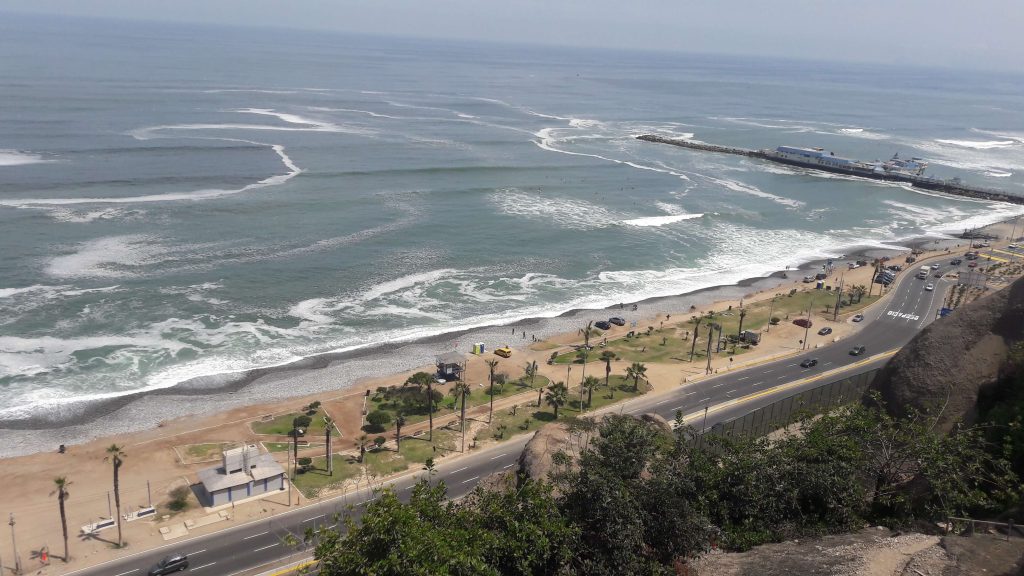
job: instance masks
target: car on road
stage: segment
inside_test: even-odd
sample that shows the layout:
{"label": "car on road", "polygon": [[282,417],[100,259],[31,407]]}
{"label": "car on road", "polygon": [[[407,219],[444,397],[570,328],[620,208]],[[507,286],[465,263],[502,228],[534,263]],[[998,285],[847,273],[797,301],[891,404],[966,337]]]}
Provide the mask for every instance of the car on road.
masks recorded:
{"label": "car on road", "polygon": [[1007,246],[1008,249],[1013,250],[1017,250],[1019,247],[1020,246],[1013,244],[1011,244]]}
{"label": "car on road", "polygon": [[186,555],[182,554],[172,554],[162,559],[148,571],[148,576],[162,576],[176,572],[185,570],[190,566]]}
{"label": "car on road", "polygon": [[950,263],[952,265],[959,265],[962,263],[962,259],[958,258],[954,258]]}
{"label": "car on road", "polygon": [[853,356],[859,356],[865,353],[866,349],[865,346],[856,346],[849,351],[849,354]]}
{"label": "car on road", "polygon": [[944,275],[940,272],[937,273],[933,275],[935,276],[933,277],[938,278],[942,278],[943,276]]}
{"label": "car on road", "polygon": [[858,314],[854,316],[853,315],[852,320],[854,322],[860,322],[864,320],[864,316],[862,314]]}
{"label": "car on road", "polygon": [[935,287],[934,284],[930,283],[924,287],[925,292],[926,291],[933,291]]}
{"label": "car on road", "polygon": [[978,264],[977,263],[972,261],[968,265],[969,268],[976,268]]}
{"label": "car on road", "polygon": [[799,364],[803,368],[808,368],[816,366],[818,363],[818,359],[806,359]]}
{"label": "car on road", "polygon": [[822,336],[828,335],[832,333],[832,328],[828,327],[822,327],[817,333]]}
{"label": "car on road", "polygon": [[625,319],[624,319],[620,317],[612,317],[607,321],[613,324],[619,326],[624,326],[626,323]]}
{"label": "car on road", "polygon": [[932,270],[936,270],[940,268],[939,264],[935,263],[937,264],[932,264],[931,267]]}
{"label": "car on road", "polygon": [[598,321],[594,324],[596,328],[603,330],[608,330],[611,328],[611,324],[607,321],[601,320],[602,321]]}
{"label": "car on road", "polygon": [[509,358],[512,354],[512,349],[506,345],[505,347],[499,348],[494,350],[494,354],[504,358]]}

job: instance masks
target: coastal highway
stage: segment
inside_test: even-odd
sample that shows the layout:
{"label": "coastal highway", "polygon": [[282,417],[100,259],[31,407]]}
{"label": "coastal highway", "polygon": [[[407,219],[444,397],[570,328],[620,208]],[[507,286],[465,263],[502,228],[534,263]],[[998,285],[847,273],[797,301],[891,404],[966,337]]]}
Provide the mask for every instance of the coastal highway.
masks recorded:
{"label": "coastal highway", "polygon": [[[815,345],[831,342],[832,336],[817,336],[817,330],[830,323],[816,323],[809,332],[808,351],[745,369],[737,369],[689,383],[669,393],[644,396],[606,410],[633,414],[653,412],[671,421],[679,411],[688,416],[687,422],[699,428],[703,425],[704,409],[708,407],[707,426],[735,418],[778,399],[820,385],[845,373],[855,373],[881,366],[922,328],[934,319],[948,287],[956,281],[932,276],[925,280],[914,278],[920,262],[903,272],[892,287],[888,298],[868,309],[860,332],[840,342],[814,349]],[[144,551],[73,573],[82,576],[137,576],[147,574],[148,569],[168,553],[186,553],[191,566],[184,574],[222,576],[253,573],[262,566],[294,556],[296,560],[308,554],[286,546],[281,540],[288,534],[300,535],[308,528],[332,524],[334,512],[343,512],[352,504],[355,514],[374,496],[372,488],[366,487],[358,491],[278,515]],[[458,498],[471,491],[481,477],[513,468],[530,435],[523,436],[471,453],[463,457],[439,460],[435,479],[444,479],[451,497]],[[417,470],[385,484],[403,497],[424,474]],[[950,258],[933,260],[942,266],[933,272],[945,273],[957,269],[949,264]],[[806,358],[816,358],[820,362],[813,368],[802,368],[799,363]],[[863,356],[853,356],[848,353],[857,344],[868,348]],[[923,289],[929,282],[935,285],[934,292]]]}

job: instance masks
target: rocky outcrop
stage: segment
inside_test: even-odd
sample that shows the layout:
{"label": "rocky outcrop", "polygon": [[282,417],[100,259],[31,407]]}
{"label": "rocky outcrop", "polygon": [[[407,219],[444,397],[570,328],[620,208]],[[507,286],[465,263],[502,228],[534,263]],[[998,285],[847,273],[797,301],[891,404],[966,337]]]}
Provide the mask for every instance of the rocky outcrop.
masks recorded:
{"label": "rocky outcrop", "polygon": [[955,310],[951,315],[926,327],[889,362],[872,384],[872,389],[880,393],[890,413],[901,417],[912,409],[939,413],[938,426],[948,432],[958,420],[970,425],[974,421],[979,391],[995,383],[1007,359],[1010,346],[1024,339],[1024,279],[1019,279],[1007,288]]}
{"label": "rocky outcrop", "polygon": [[[564,423],[551,423],[539,429],[524,448],[519,459],[519,472],[529,478],[549,481],[553,471],[570,471],[576,469],[581,451],[590,441],[590,432],[573,432]],[[656,414],[646,413],[635,417],[654,429],[660,434],[672,435],[672,429],[665,419]],[[599,426],[602,419],[615,414],[607,414],[596,419]]]}

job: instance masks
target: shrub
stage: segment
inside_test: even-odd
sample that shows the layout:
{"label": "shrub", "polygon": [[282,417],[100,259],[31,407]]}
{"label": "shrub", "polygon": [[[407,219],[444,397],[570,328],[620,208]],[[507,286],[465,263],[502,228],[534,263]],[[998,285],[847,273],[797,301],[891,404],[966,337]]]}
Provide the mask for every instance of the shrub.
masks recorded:
{"label": "shrub", "polygon": [[380,410],[374,410],[367,415],[367,428],[373,431],[383,431],[386,426],[391,423],[392,419],[390,413]]}
{"label": "shrub", "polygon": [[777,325],[781,322],[781,318],[777,317],[778,316],[773,316],[770,320],[770,324],[773,325]]}
{"label": "shrub", "polygon": [[189,505],[188,498],[191,492],[188,486],[180,486],[171,490],[169,494],[171,498],[168,504],[169,509],[176,512],[186,510]]}
{"label": "shrub", "polygon": [[376,436],[378,437],[374,438],[373,442],[376,448],[380,448],[386,442],[386,438],[382,436]]}
{"label": "shrub", "polygon": [[293,427],[298,429],[299,428],[303,429],[308,428],[312,421],[311,417],[306,415],[300,415],[293,420]]}

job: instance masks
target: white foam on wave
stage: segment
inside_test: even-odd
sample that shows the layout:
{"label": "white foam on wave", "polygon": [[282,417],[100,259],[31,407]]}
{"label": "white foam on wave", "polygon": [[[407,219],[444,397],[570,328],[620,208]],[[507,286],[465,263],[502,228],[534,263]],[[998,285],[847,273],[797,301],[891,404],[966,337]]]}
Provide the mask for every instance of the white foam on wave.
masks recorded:
{"label": "white foam on wave", "polygon": [[154,238],[142,235],[127,235],[101,238],[79,244],[74,252],[50,258],[43,271],[51,276],[63,278],[103,277],[120,277],[133,276],[134,272],[129,269],[151,263],[164,251],[164,247]]}
{"label": "white foam on wave", "polygon": [[148,195],[121,197],[46,198],[0,199],[0,205],[14,207],[89,204],[122,204],[179,201],[195,201],[237,194],[272,186],[280,185],[303,172],[286,153],[283,145],[269,144],[245,140],[225,139],[258,145],[269,146],[278,156],[289,172],[272,176],[236,189],[206,189],[184,192],[174,192]]}
{"label": "white foam on wave", "polygon": [[555,147],[556,143],[567,141],[574,138],[560,138],[554,135],[555,131],[560,129],[555,127],[550,127],[539,130],[533,134],[540,140],[534,140],[533,143],[542,149],[553,152],[569,155],[583,157],[589,157],[622,165],[626,165],[637,169],[662,173],[671,175],[684,180],[690,180],[686,174],[664,167],[661,168],[649,165],[631,161],[617,159],[597,154],[571,151]]}
{"label": "white foam on wave", "polygon": [[6,149],[0,149],[0,167],[4,167],[25,165],[45,163],[54,161],[45,158],[41,155],[35,153]]}
{"label": "white foam on wave", "polygon": [[602,206],[581,200],[559,197],[551,197],[536,193],[530,193],[515,189],[504,189],[491,194],[491,200],[505,214],[549,221],[550,220],[565,228],[583,230],[603,227],[619,223],[621,219]]}
{"label": "white foam on wave", "polygon": [[989,171],[985,173],[987,176],[999,178],[1005,178],[1013,176],[1012,172],[993,171]]}
{"label": "white foam on wave", "polygon": [[705,175],[704,178],[727,189],[770,200],[779,204],[794,208],[804,207],[805,203],[797,200],[782,197],[762,190],[752,185],[730,179],[722,178],[717,178]]}
{"label": "white foam on wave", "polygon": [[675,214],[677,215],[657,216],[637,218],[623,221],[623,223],[631,226],[646,227],[657,227],[686,220],[702,218],[705,214]]}
{"label": "white foam on wave", "polygon": [[11,298],[20,295],[38,292],[44,292],[55,293],[66,288],[66,286],[32,285],[32,286],[13,288],[0,288],[0,298]]}
{"label": "white foam on wave", "polygon": [[1017,145],[1019,143],[1014,140],[988,141],[958,140],[946,139],[935,139],[938,143],[978,150],[983,150],[1007,148]]}
{"label": "white foam on wave", "polygon": [[891,138],[887,135],[866,130],[862,128],[839,128],[838,133],[842,135],[864,139],[873,140],[883,140]]}

